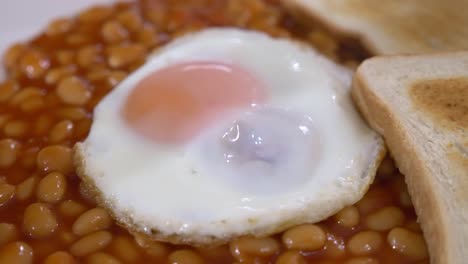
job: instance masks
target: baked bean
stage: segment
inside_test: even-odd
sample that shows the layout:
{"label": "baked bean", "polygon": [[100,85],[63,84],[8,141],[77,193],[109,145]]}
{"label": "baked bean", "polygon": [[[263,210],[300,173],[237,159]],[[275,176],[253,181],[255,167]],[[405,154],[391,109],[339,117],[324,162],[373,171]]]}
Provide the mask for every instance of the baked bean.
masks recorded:
{"label": "baked bean", "polygon": [[13,45],[9,48],[6,51],[3,58],[3,61],[8,71],[11,71],[16,66],[19,59],[22,55],[23,55],[27,48],[24,44],[17,44]]}
{"label": "baked bean", "polygon": [[3,129],[5,136],[13,138],[21,138],[25,136],[29,128],[28,123],[24,121],[18,120],[13,120],[6,123]]}
{"label": "baked bean", "polygon": [[88,23],[93,22],[98,22],[103,20],[110,16],[111,16],[113,10],[111,7],[103,6],[95,6],[81,12],[78,17],[79,21]]}
{"label": "baked bean", "polygon": [[72,29],[74,25],[74,21],[71,19],[65,18],[61,18],[53,21],[48,25],[46,30],[45,33],[50,36],[55,36],[60,34],[64,34]]}
{"label": "baked bean", "polygon": [[53,239],[49,239],[51,240],[31,240],[30,245],[33,249],[35,254],[35,258],[38,259],[43,259],[57,251],[59,246],[62,246],[58,244],[57,244],[55,240]]}
{"label": "baked bean", "polygon": [[386,231],[398,226],[400,226],[404,223],[405,217],[404,213],[400,208],[393,206],[389,206],[380,209],[371,214],[367,216],[366,220],[366,224],[371,230],[380,231]]}
{"label": "baked bean", "polygon": [[75,234],[80,235],[84,235],[100,230],[106,229],[110,227],[112,222],[110,217],[106,210],[99,208],[94,208],[87,211],[80,216],[73,224],[72,229]]}
{"label": "baked bean", "polygon": [[0,114],[0,129],[11,119],[11,115],[7,114]]}
{"label": "baked bean", "polygon": [[304,225],[296,226],[283,233],[282,238],[283,243],[288,249],[309,250],[318,250],[324,246],[327,238],[325,231],[317,225],[309,224]]}
{"label": "baked bean", "polygon": [[104,253],[96,253],[92,254],[86,258],[86,263],[89,264],[120,264],[121,262],[116,258],[108,254]]}
{"label": "baked bean", "polygon": [[312,31],[312,32],[308,34],[307,38],[312,44],[314,46],[320,51],[329,57],[336,60],[337,59],[336,52],[338,48],[338,44],[337,43],[332,37],[327,34],[326,34],[321,31]]}
{"label": "baked bean", "polygon": [[37,192],[37,196],[40,201],[51,203],[55,203],[60,201],[64,197],[67,185],[66,177],[62,174],[57,172],[52,172],[39,181]]}
{"label": "baked bean", "polygon": [[20,201],[24,201],[29,199],[32,195],[34,192],[36,185],[38,181],[38,178],[34,176],[31,176],[16,186],[16,196],[15,198]]}
{"label": "baked bean", "polygon": [[91,126],[92,124],[92,120],[89,118],[88,118],[80,120],[76,125],[75,132],[75,137],[79,139],[85,138],[88,134]]}
{"label": "baked bean", "polygon": [[[177,31],[171,36],[175,38],[181,37],[185,35],[191,34],[196,32],[200,30],[200,29],[197,25],[193,25],[189,27],[187,27],[182,30],[177,30],[177,26],[178,27],[182,26],[177,24],[179,22],[173,23],[171,23],[172,21],[170,23],[169,21],[169,26],[173,26],[175,31]],[[260,28],[256,28],[255,30],[261,30]],[[254,23],[250,24],[253,25],[253,24]]]}
{"label": "baked bean", "polygon": [[72,66],[60,66],[62,67],[54,68],[48,71],[45,77],[45,82],[48,84],[55,84],[65,77],[69,77],[70,76],[76,72],[76,68]]}
{"label": "baked bean", "polygon": [[169,254],[170,250],[167,245],[166,245],[162,243],[151,243],[145,250],[146,254],[147,254],[153,258],[159,259],[163,259]]}
{"label": "baked bean", "polygon": [[90,44],[93,42],[91,36],[88,35],[84,33],[74,33],[76,34],[68,35],[65,39],[65,43],[76,48],[78,48],[82,46]]}
{"label": "baked bean", "polygon": [[94,65],[102,63],[103,61],[101,54],[102,51],[100,46],[98,45],[90,45],[84,47],[78,50],[77,57],[76,57],[78,65],[84,68],[87,68]]}
{"label": "baked bean", "polygon": [[347,264],[379,264],[379,262],[378,260],[374,258],[364,257],[359,257],[348,260],[344,263]]}
{"label": "baked bean", "polygon": [[232,19],[236,22],[236,26],[243,27],[247,27],[247,25],[252,15],[250,11],[251,9],[245,6],[245,4],[238,1],[228,1],[228,5],[227,7],[226,14],[225,15],[236,19]]}
{"label": "baked bean", "polygon": [[37,136],[42,136],[47,134],[50,130],[53,123],[53,119],[48,115],[42,114],[44,115],[39,115],[39,116],[36,120],[35,124],[34,125],[34,134]]}
{"label": "baked bean", "polygon": [[29,148],[24,151],[23,152],[21,156],[21,165],[26,169],[32,169],[36,167],[36,165],[37,155],[40,149],[39,148],[34,146]]}
{"label": "baked bean", "polygon": [[[277,38],[291,38],[291,34],[289,31],[282,29],[278,28],[274,28],[272,27],[275,19],[279,19],[279,17],[277,18],[273,18],[268,20],[270,22],[264,27],[268,27],[264,29],[265,32]],[[329,58],[333,58],[334,56],[339,57],[335,54],[333,54],[329,56],[331,57]],[[279,16],[279,13],[275,14],[278,16]]]}
{"label": "baked bean", "polygon": [[326,260],[321,260],[323,261],[319,261],[313,264],[335,264],[338,262],[334,261]]}
{"label": "baked bean", "polygon": [[108,68],[104,67],[91,67],[93,68],[88,68],[88,70],[86,76],[87,80],[91,81],[91,82],[95,81],[99,81],[104,80],[109,76],[111,72]]}
{"label": "baked bean", "polygon": [[4,139],[0,140],[0,168],[5,168],[9,167],[13,165],[17,159],[19,152],[20,148],[20,144],[18,141],[11,139]]}
{"label": "baked bean", "polygon": [[58,226],[58,223],[56,218],[52,211],[45,204],[41,203],[33,203],[26,208],[24,213],[23,224],[23,228],[25,232],[29,235],[34,238],[45,238],[51,236],[56,230]]}
{"label": "baked bean", "polygon": [[62,118],[69,119],[73,121],[80,120],[86,118],[88,114],[85,109],[78,107],[64,107],[66,108],[62,108],[57,111],[57,115]]}
{"label": "baked bean", "polygon": [[58,84],[56,92],[59,97],[64,103],[72,105],[82,105],[86,104],[91,97],[92,96],[91,92],[87,86],[89,86],[85,82],[77,77],[68,77],[61,80]]}
{"label": "baked bean", "polygon": [[74,264],[78,263],[73,256],[66,252],[62,251],[58,251],[56,252],[51,254],[44,260],[44,264]]}
{"label": "baked bean", "polygon": [[70,50],[59,50],[55,52],[55,55],[58,62],[62,65],[70,65],[74,62],[75,56],[75,55],[74,51]]}
{"label": "baked bean", "polygon": [[58,143],[67,139],[71,137],[73,132],[74,125],[72,121],[68,120],[63,120],[58,123],[51,129],[49,137],[49,141],[52,143]]}
{"label": "baked bean", "polygon": [[[124,69],[130,71],[128,72],[133,72],[137,70],[141,67],[142,64],[144,64],[144,60],[139,60],[141,61],[137,61],[129,65]],[[96,104],[98,103],[97,101]]]}
{"label": "baked bean", "polygon": [[44,94],[42,90],[36,87],[29,86],[19,91],[9,100],[9,104],[16,106],[19,105],[28,99],[35,97],[42,97]]}
{"label": "baked bean", "polygon": [[121,12],[116,16],[116,20],[128,30],[134,32],[138,31],[139,29],[143,27],[143,21],[141,17],[134,11],[130,10],[126,10],[126,11]]}
{"label": "baked bean", "polygon": [[325,245],[325,250],[324,254],[327,258],[336,259],[340,258],[344,256],[346,252],[346,246],[344,241],[343,238],[336,236],[332,234],[328,234],[327,239],[327,241]]}
{"label": "baked bean", "polygon": [[354,227],[359,224],[360,219],[360,215],[358,209],[354,206],[347,206],[338,212],[334,217],[337,223],[345,227],[350,227],[348,228]]}
{"label": "baked bean", "polygon": [[374,187],[367,192],[361,200],[356,203],[356,207],[357,207],[361,214],[368,214],[374,211],[379,208],[392,204],[392,194],[384,189],[380,187]]}
{"label": "baked bean", "polygon": [[305,259],[299,252],[295,251],[286,251],[279,256],[275,263],[276,264],[307,264],[307,262]]}
{"label": "baked bean", "polygon": [[168,31],[170,32],[174,32],[172,37],[176,38],[192,32],[196,30],[195,29],[196,25],[191,25],[187,27],[184,27],[182,20],[176,19],[175,19],[172,17],[167,21],[166,26]]}
{"label": "baked bean", "polygon": [[412,201],[407,189],[406,188],[402,190],[400,190],[399,200],[400,198],[400,204],[405,207],[413,207]]}
{"label": "baked bean", "polygon": [[[52,91],[52,89],[50,89],[48,93],[45,96],[45,100],[48,107],[49,108],[54,108],[54,110],[59,110],[60,109],[59,107],[64,105],[62,101],[57,94],[57,93]],[[54,111],[54,113],[46,112],[41,115],[46,115],[51,118],[55,117],[53,114],[57,113]],[[56,90],[57,85],[54,85],[50,88],[55,88]]]}
{"label": "baked bean", "polygon": [[15,225],[8,223],[0,223],[0,247],[2,247],[4,245],[17,239],[18,235],[18,233]]}
{"label": "baked bean", "polygon": [[391,248],[399,253],[408,257],[414,260],[422,260],[428,257],[428,253],[426,244],[424,239],[422,235],[417,233],[412,232],[404,228],[398,227],[390,231],[387,237],[387,241]]}
{"label": "baked bean", "polygon": [[73,162],[72,151],[70,148],[58,145],[49,146],[44,148],[38,153],[37,160],[37,164],[38,168],[44,171],[49,172],[55,171],[60,172],[64,174],[71,172],[73,169]]}
{"label": "baked bean", "polygon": [[126,263],[138,263],[140,256],[137,246],[133,240],[126,236],[117,236],[113,241],[110,246],[113,254],[115,256]]}
{"label": "baked bean", "polygon": [[88,186],[83,182],[82,181],[79,185],[79,191],[82,199],[83,199],[89,203],[93,203],[96,201],[95,192]]}
{"label": "baked bean", "polygon": [[187,249],[185,250],[177,250],[171,253],[168,258],[168,263],[173,264],[202,264],[206,262],[201,258],[201,256],[194,251],[192,250]]}
{"label": "baked bean", "polygon": [[66,217],[73,218],[78,216],[83,213],[86,209],[86,207],[80,203],[72,200],[67,200],[60,203],[59,208],[58,208],[61,215]]}
{"label": "baked bean", "polygon": [[11,200],[15,194],[15,186],[5,183],[0,183],[0,206],[5,204]]}
{"label": "baked bean", "polygon": [[[273,24],[276,19],[277,18],[273,17],[265,21],[255,24],[251,23],[248,23],[255,29],[261,30],[274,37],[279,38],[279,37],[284,38],[289,38],[292,36],[291,35],[288,31],[280,29],[272,28],[272,22]],[[333,58],[334,55],[336,58],[336,54],[330,54],[329,56]]]}
{"label": "baked bean", "polygon": [[147,248],[153,243],[159,244],[158,243],[160,242],[149,240],[148,240],[146,236],[138,233],[134,233],[133,236],[135,240],[135,241],[139,247],[143,248]]}
{"label": "baked bean", "polygon": [[405,223],[404,227],[410,230],[411,231],[415,232],[420,233],[422,232],[420,224],[415,220],[412,220]]}
{"label": "baked bean", "polygon": [[15,94],[19,89],[19,85],[13,81],[9,80],[2,83],[0,83],[0,103],[1,103],[5,102]]}
{"label": "baked bean", "polygon": [[149,255],[154,258],[161,259],[165,258],[168,254],[169,253],[169,249],[167,245],[163,243],[155,241],[149,241],[145,238],[137,234],[134,235],[135,239],[135,243],[136,242],[138,246],[145,249],[145,252]]}
{"label": "baked bean", "polygon": [[119,43],[125,40],[129,37],[129,34],[127,30],[120,22],[116,21],[109,21],[105,23],[104,23],[101,30],[101,35],[104,40],[108,43],[112,44]]}
{"label": "baked bean", "polygon": [[106,247],[110,244],[112,240],[112,234],[106,231],[97,231],[97,232],[89,234],[72,244],[70,251],[74,256],[81,257],[85,256],[100,250]]}
{"label": "baked bean", "polygon": [[19,106],[20,110],[25,113],[29,113],[36,112],[43,108],[45,106],[45,102],[43,98],[39,97],[31,97],[33,98],[29,98],[22,102]]}
{"label": "baked bean", "polygon": [[107,77],[107,83],[112,87],[114,87],[127,77],[127,73],[123,71],[112,71]]}
{"label": "baked bean", "polygon": [[197,248],[198,253],[200,253],[203,258],[209,263],[220,263],[225,261],[225,260],[230,258],[231,256],[229,249],[227,246],[223,245],[223,246],[212,247],[206,248],[200,247],[202,248]]}
{"label": "baked bean", "polygon": [[1,249],[0,252],[0,263],[4,263],[27,264],[33,263],[33,249],[27,244],[23,242],[13,242],[9,244],[8,244]]}
{"label": "baked bean", "polygon": [[74,242],[78,239],[78,236],[74,234],[75,233],[69,231],[65,231],[60,233],[59,236],[60,241],[64,243],[66,245],[68,245]]}
{"label": "baked bean", "polygon": [[112,46],[107,50],[108,56],[108,64],[113,68],[119,68],[124,66],[128,66],[128,65],[138,61],[143,60],[146,52],[146,49],[140,44],[126,44],[124,45]]}
{"label": "baked bean", "polygon": [[390,157],[386,156],[388,157],[384,158],[377,171],[377,174],[382,178],[389,178],[394,175],[396,169],[393,161]]}
{"label": "baked bean", "polygon": [[151,3],[151,5],[145,5],[145,8],[142,10],[144,18],[150,22],[151,24],[158,25],[158,27],[165,27],[170,16],[168,16],[169,10],[169,9],[168,5],[163,4],[160,2],[154,2],[156,3]]}
{"label": "baked bean", "polygon": [[352,236],[348,242],[347,247],[352,254],[357,255],[367,255],[372,254],[376,252],[381,248],[383,243],[383,239],[379,233],[374,231],[362,231]]}
{"label": "baked bean", "polygon": [[231,254],[237,259],[241,261],[255,257],[266,257],[271,256],[277,253],[280,248],[280,243],[273,238],[269,237],[260,238],[248,237],[241,237],[230,242],[229,246]]}
{"label": "baked bean", "polygon": [[138,39],[139,43],[142,43],[145,47],[150,48],[151,48],[160,43],[164,43],[168,41],[169,40],[169,36],[165,34],[161,33],[157,33],[157,32],[154,26],[150,24],[145,24],[138,33]]}
{"label": "baked bean", "polygon": [[37,51],[29,50],[24,53],[19,59],[19,68],[22,72],[25,75],[29,78],[35,79],[39,78],[43,76],[50,66],[50,62],[48,58],[42,53]]}

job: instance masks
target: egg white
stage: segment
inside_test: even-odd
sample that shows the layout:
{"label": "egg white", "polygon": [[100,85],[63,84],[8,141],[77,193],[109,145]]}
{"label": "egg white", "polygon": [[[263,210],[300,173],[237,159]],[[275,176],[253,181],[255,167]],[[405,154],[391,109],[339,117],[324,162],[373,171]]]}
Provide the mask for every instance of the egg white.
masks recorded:
{"label": "egg white", "polygon": [[[314,49],[298,43],[283,39],[274,39],[262,33],[233,29],[209,29],[179,38],[158,51],[100,102],[94,113],[94,121],[88,138],[76,147],[80,168],[80,175],[95,187],[100,194],[100,199],[113,213],[116,218],[134,232],[143,233],[151,237],[178,243],[190,243],[200,245],[224,242],[233,237],[246,234],[267,235],[303,222],[317,222],[360,199],[373,179],[376,168],[383,154],[383,143],[379,136],[366,125],[354,108],[349,93],[352,73],[347,69],[318,54]],[[121,116],[121,110],[128,95],[139,81],[152,72],[174,64],[207,60],[234,64],[243,67],[265,83],[269,90],[269,106],[305,113],[312,119],[320,139],[319,162],[310,164],[306,180],[297,184],[289,183],[297,175],[285,175],[276,180],[285,185],[285,189],[264,190],[257,192],[248,186],[255,184],[255,178],[249,177],[239,180],[233,185],[232,173],[212,175],[206,169],[210,162],[197,147],[202,140],[176,147],[160,145],[139,135],[129,128]]]}

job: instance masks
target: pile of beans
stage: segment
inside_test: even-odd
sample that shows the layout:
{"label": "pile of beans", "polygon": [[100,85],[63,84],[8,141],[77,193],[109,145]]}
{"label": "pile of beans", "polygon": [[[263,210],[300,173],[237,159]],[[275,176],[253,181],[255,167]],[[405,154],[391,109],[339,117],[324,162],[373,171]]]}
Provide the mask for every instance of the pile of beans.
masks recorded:
{"label": "pile of beans", "polygon": [[339,43],[318,28],[302,28],[286,15],[275,0],[141,0],[136,2],[94,7],[83,11],[73,18],[61,18],[51,22],[42,34],[28,42],[14,45],[3,55],[3,63],[8,75],[8,79],[0,83],[0,263],[148,263],[298,263],[338,263],[359,264],[390,263],[428,263],[428,253],[403,178],[394,166],[391,159],[386,159],[379,170],[377,179],[363,199],[355,205],[346,207],[334,216],[320,223],[297,226],[275,236],[263,238],[242,237],[218,248],[205,249],[171,245],[157,242],[147,244],[117,226],[104,209],[97,207],[76,176],[72,158],[73,144],[86,138],[91,124],[93,108],[104,96],[133,70],[140,66],[151,51],[184,33],[212,26],[233,26],[264,31],[274,36],[298,38],[313,45],[329,57],[352,67],[364,58],[362,50],[352,49],[345,43]]}

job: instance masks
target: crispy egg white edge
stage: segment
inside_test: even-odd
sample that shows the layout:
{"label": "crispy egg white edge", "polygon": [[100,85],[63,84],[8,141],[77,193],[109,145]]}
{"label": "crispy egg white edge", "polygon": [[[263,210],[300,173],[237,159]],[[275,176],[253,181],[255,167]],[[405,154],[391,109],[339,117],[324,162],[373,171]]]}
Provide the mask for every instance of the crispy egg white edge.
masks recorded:
{"label": "crispy egg white edge", "polygon": [[[235,29],[209,29],[197,33],[186,35],[165,46],[148,59],[147,63],[127,78],[96,107],[94,121],[88,139],[76,147],[82,176],[89,178],[99,191],[103,201],[113,212],[116,218],[136,231],[151,235],[151,229],[157,230],[159,239],[166,237],[179,237],[181,241],[192,243],[207,243],[214,239],[225,240],[230,237],[246,234],[269,234],[302,222],[314,222],[322,220],[344,207],[360,199],[372,181],[377,166],[384,150],[381,138],[364,123],[353,106],[349,93],[349,89],[352,75],[350,71],[332,62],[319,54],[312,48],[291,41],[273,39],[263,33],[251,32]],[[335,98],[332,102],[349,115],[343,121],[368,144],[355,143],[359,153],[352,162],[340,160],[339,154],[326,162],[344,162],[342,165],[351,167],[349,174],[339,176],[327,184],[323,183],[325,175],[320,175],[301,187],[299,191],[272,195],[265,197],[250,197],[251,205],[260,205],[261,209],[251,209],[248,203],[230,205],[221,198],[230,192],[222,188],[222,180],[207,182],[207,179],[199,179],[183,186],[173,186],[183,194],[194,189],[207,196],[196,204],[192,204],[196,197],[160,197],[160,201],[150,201],[145,208],[153,211],[149,216],[134,206],[133,201],[144,201],[141,190],[132,189],[132,177],[117,178],[115,173],[129,175],[136,171],[144,164],[154,162],[154,154],[148,146],[153,146],[166,152],[156,158],[162,163],[166,162],[165,157],[168,152],[176,153],[183,150],[168,150],[134,134],[124,123],[118,115],[124,99],[130,90],[147,72],[141,70],[150,64],[153,71],[168,65],[189,60],[199,60],[214,59],[242,66],[262,77],[266,75],[283,76],[284,72],[281,63],[274,72],[265,73],[258,70],[257,66],[268,65],[277,65],[278,56],[293,63],[285,66],[294,68],[302,64],[315,67],[314,77],[323,78],[315,86],[330,86]],[[285,52],[281,54],[272,53],[267,47],[261,47],[260,52],[268,53],[264,61],[255,61],[256,65],[248,65],[241,61],[245,56],[239,47],[245,48],[256,43],[272,45]],[[218,208],[218,214],[210,217],[195,215],[195,221],[188,223],[186,219],[194,216],[185,216],[176,212],[171,215],[172,206],[165,208],[173,198],[176,206],[183,205],[180,211],[193,209],[203,213]],[[284,103],[301,99],[303,103],[311,103],[311,98],[291,93],[280,93],[272,97],[272,103],[280,106]],[[100,126],[106,124],[105,120],[113,120],[115,126],[108,130],[117,135],[117,143],[106,134],[99,135]],[[136,162],[131,164],[125,159],[128,149],[138,149],[141,153]],[[110,173],[104,173],[99,165],[103,162],[115,166]],[[104,151],[121,144],[116,151],[108,155],[101,155],[100,151]],[[156,186],[150,191],[157,192],[169,188],[166,181],[163,187]],[[313,193],[307,192],[310,188],[310,182],[321,186]],[[324,145],[337,140],[325,134]],[[106,178],[106,174],[110,175],[113,187],[111,191]],[[319,130],[323,117],[311,116],[317,121]],[[220,202],[212,208],[206,207],[211,201]],[[220,42],[224,43],[223,49],[214,49]],[[198,41],[210,41],[201,47]],[[111,139],[107,144],[98,139]],[[122,192],[132,190],[122,198]],[[244,42],[243,37],[249,38],[248,43]],[[208,184],[210,188],[203,188],[203,184]],[[234,196],[239,197],[239,192],[234,192]],[[286,83],[277,85],[291,84],[290,80]],[[126,137],[131,140],[122,141]],[[200,53],[200,49],[207,53]],[[305,70],[299,67],[298,71]]]}

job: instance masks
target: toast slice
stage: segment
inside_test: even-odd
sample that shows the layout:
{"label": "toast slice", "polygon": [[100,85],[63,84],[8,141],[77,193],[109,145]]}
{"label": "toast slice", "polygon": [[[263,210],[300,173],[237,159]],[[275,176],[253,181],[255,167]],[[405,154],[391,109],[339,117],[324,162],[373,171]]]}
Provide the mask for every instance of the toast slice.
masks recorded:
{"label": "toast slice", "polygon": [[358,69],[353,82],[352,95],[360,110],[372,127],[383,136],[401,172],[405,175],[411,197],[428,245],[432,263],[450,264],[465,263],[468,258],[468,52],[457,52],[426,55],[376,57],[365,61]]}
{"label": "toast slice", "polygon": [[317,19],[321,21],[332,31],[360,39],[369,51],[377,55],[388,54],[403,54],[424,53],[436,51],[445,51],[468,50],[468,17],[466,13],[468,9],[468,0],[384,0],[380,1],[370,0],[281,0],[288,8],[302,19]]}

